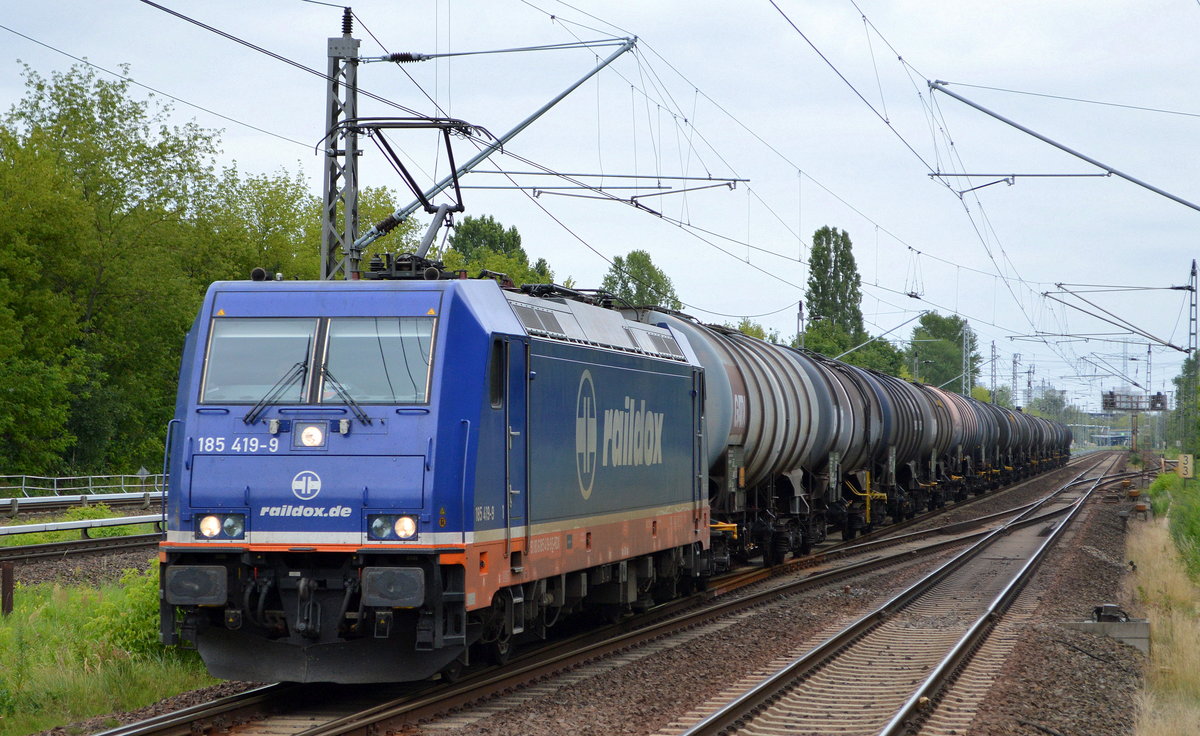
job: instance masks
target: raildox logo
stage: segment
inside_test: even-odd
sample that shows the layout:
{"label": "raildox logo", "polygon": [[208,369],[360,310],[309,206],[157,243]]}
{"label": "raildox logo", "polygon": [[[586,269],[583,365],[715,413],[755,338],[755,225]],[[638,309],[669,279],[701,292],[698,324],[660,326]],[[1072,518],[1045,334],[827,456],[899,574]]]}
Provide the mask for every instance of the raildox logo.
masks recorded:
{"label": "raildox logo", "polygon": [[647,410],[647,400],[624,396],[622,408],[606,409],[602,412],[598,409],[595,388],[590,371],[583,370],[577,392],[576,419],[576,465],[581,494],[585,500],[591,496],[597,466],[611,467],[659,465],[663,463],[662,441],[665,413]]}
{"label": "raildox logo", "polygon": [[581,377],[577,393],[576,420],[576,452],[577,474],[582,496],[586,500],[590,497],[595,477],[597,450],[597,419],[595,390],[590,371],[584,370]]}
{"label": "raildox logo", "polygon": [[292,479],[291,488],[294,495],[298,498],[306,501],[315,498],[321,490],[321,479],[315,472],[306,470],[300,472]]}

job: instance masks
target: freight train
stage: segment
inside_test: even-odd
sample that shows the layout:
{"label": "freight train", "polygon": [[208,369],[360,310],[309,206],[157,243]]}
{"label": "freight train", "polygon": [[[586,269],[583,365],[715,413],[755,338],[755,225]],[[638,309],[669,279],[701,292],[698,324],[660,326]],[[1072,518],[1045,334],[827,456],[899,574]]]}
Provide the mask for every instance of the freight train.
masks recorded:
{"label": "freight train", "polygon": [[848,539],[875,524],[902,518],[1066,462],[1071,432],[1049,421],[697,322],[678,312],[620,306],[610,296],[550,286],[503,288],[494,280],[451,278],[437,269],[409,269],[411,279],[390,259],[357,281],[249,281],[212,284],[185,344],[175,416],[167,435],[167,535],[161,546],[161,634],[165,643],[195,646],[214,676],[253,681],[380,682],[454,676],[476,656],[503,662],[518,640],[541,637],[566,615],[586,613],[611,619],[696,588],[737,559],[761,556],[768,564],[807,550],[831,532]]}

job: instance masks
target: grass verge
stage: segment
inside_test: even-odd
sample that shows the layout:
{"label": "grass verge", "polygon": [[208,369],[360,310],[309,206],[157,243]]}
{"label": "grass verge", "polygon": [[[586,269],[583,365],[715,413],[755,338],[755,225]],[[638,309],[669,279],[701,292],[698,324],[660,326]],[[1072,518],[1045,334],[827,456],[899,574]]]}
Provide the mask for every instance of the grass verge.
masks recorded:
{"label": "grass verge", "polygon": [[[1190,537],[1191,515],[1200,512],[1200,494],[1192,484],[1185,488],[1170,476],[1160,476],[1151,491],[1152,502],[1158,496],[1169,513],[1167,522],[1160,515],[1150,522],[1134,525],[1127,539],[1127,554],[1138,566],[1131,580],[1135,599],[1139,601],[1151,623],[1152,650],[1139,709],[1137,736],[1195,736],[1200,718],[1200,670],[1194,665],[1200,658],[1200,594],[1189,558],[1195,556],[1197,537]],[[1185,519],[1182,523],[1176,520],[1177,515]]]}
{"label": "grass verge", "polygon": [[0,736],[18,736],[113,712],[137,709],[171,695],[219,682],[208,676],[194,652],[165,649],[157,642],[157,562],[151,561],[144,570],[128,570],[119,583],[97,587],[44,584],[17,587],[14,613],[0,620],[0,731]]}

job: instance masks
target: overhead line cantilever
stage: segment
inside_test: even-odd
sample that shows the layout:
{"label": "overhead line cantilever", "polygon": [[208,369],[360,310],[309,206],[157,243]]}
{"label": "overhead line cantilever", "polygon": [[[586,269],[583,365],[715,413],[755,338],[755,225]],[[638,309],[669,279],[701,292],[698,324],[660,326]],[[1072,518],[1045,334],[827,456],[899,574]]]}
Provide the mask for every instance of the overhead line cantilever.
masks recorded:
{"label": "overhead line cantilever", "polygon": [[1050,145],[1085,161],[1109,173],[1117,176],[1200,212],[1200,206],[1136,178],[1086,155],[1057,142],[1035,131],[999,114],[947,89],[944,82],[939,80],[928,83],[931,90],[939,91],[955,99]]}

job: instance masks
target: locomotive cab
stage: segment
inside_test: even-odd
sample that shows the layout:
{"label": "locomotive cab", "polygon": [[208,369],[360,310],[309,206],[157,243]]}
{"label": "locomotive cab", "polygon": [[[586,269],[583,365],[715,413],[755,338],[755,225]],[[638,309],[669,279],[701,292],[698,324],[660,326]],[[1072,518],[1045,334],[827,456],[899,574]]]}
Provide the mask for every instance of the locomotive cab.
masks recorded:
{"label": "locomotive cab", "polygon": [[[485,390],[464,378],[484,374],[489,342],[460,293],[472,286],[369,284],[236,283],[214,284],[190,336],[172,430],[167,540],[162,544],[163,639],[196,645],[213,675],[237,679],[360,682],[425,678],[461,658],[467,644],[463,551],[465,497],[456,492],[453,504],[436,490],[444,485],[464,490],[462,456],[468,437],[457,417],[477,415]],[[455,324],[459,340],[446,342],[447,327]]]}

